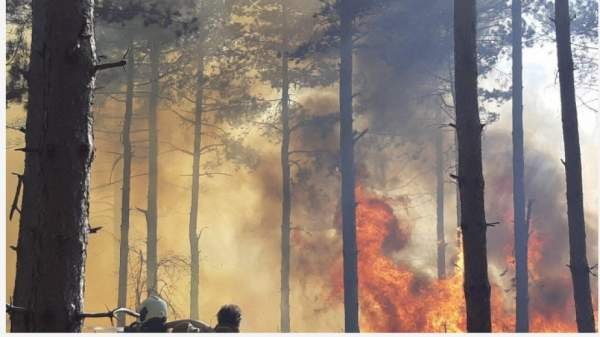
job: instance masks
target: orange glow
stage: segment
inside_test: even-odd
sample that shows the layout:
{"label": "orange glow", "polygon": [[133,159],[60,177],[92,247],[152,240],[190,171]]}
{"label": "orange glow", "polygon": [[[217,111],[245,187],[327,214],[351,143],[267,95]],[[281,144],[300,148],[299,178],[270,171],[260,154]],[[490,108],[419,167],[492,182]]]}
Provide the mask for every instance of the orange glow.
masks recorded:
{"label": "orange glow", "polygon": [[[464,332],[466,327],[463,287],[463,257],[461,251],[456,258],[458,268],[455,273],[444,280],[437,280],[417,271],[408,264],[394,260],[389,253],[405,248],[410,234],[410,227],[395,216],[393,210],[384,199],[369,193],[360,186],[356,187],[357,210],[357,228],[360,310],[361,331],[386,332]],[[492,329],[496,332],[514,332],[515,321],[514,312],[514,291],[506,290],[499,285],[492,283]],[[536,312],[531,309],[531,331],[573,331],[574,327],[573,322],[566,322],[557,307],[552,315]],[[543,242],[541,236],[533,232],[530,238],[529,266],[534,280],[539,274],[535,266],[542,256]],[[343,295],[342,264],[341,257],[336,263],[332,277],[333,287],[331,297],[339,300]]]}

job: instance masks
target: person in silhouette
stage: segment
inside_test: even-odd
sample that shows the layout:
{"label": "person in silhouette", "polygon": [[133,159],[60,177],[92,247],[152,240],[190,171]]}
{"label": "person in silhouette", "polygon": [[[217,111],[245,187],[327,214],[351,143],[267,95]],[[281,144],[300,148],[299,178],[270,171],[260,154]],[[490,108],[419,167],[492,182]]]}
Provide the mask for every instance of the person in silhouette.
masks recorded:
{"label": "person in silhouette", "polygon": [[241,320],[241,310],[237,305],[229,304],[221,307],[217,314],[217,318],[218,322],[214,329],[215,332],[236,333],[240,332],[239,328]]}

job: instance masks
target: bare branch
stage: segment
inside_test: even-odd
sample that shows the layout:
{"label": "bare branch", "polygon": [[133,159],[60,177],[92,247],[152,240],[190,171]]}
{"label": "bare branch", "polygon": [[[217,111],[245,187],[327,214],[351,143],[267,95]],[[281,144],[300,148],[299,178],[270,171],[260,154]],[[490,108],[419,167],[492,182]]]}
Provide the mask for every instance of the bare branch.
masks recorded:
{"label": "bare branch", "polygon": [[353,140],[353,143],[356,144],[360,138],[361,138],[368,132],[368,128],[360,132],[357,135],[355,131],[355,135]]}
{"label": "bare branch", "polygon": [[89,234],[95,234],[104,227],[100,226],[98,227],[89,227],[88,230]]}
{"label": "bare branch", "polygon": [[140,316],[139,313],[127,308],[119,308],[105,312],[95,313],[80,313],[79,316],[81,318],[113,318],[117,317],[115,315],[120,313],[124,313],[128,315],[136,318]]}
{"label": "bare branch", "polygon": [[13,216],[15,210],[21,213],[21,212],[18,206],[18,202],[20,194],[23,181],[23,175],[16,173],[12,173],[12,174],[17,176],[18,180],[17,186],[14,198],[11,207],[9,218],[9,220],[12,220]]}
{"label": "bare branch", "polygon": [[8,313],[10,315],[17,313],[28,313],[29,311],[28,309],[21,307],[15,306],[11,304],[6,304],[6,313]]}
{"label": "bare branch", "polygon": [[94,69],[94,73],[98,71],[106,70],[107,69],[119,67],[124,66],[127,64],[126,60],[121,60],[121,61],[109,63],[101,64],[95,66]]}

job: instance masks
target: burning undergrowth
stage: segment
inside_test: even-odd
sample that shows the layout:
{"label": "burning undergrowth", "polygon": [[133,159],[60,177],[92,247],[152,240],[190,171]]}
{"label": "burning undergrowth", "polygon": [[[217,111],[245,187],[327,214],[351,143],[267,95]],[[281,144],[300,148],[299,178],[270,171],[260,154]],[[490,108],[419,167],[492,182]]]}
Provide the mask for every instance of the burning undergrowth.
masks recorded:
{"label": "burning undergrowth", "polygon": [[[412,230],[410,222],[395,215],[395,209],[389,205],[390,200],[370,192],[360,184],[356,189],[357,203],[357,229],[361,329],[365,331],[390,332],[454,332],[465,331],[464,301],[462,285],[462,255],[455,256],[457,266],[447,279],[438,280],[417,269],[408,261],[400,261],[394,257],[394,253],[408,248]],[[570,292],[569,274],[565,271],[560,274],[548,274],[541,268],[543,257],[552,247],[553,240],[540,230],[534,230],[530,237],[530,293],[531,331],[575,331],[574,316],[571,316],[573,304]],[[503,282],[503,277],[510,278],[514,273],[511,268],[511,250],[505,248],[511,245],[508,237],[501,236],[504,249],[490,256],[502,255],[504,259],[501,263],[490,257],[490,280],[492,288],[493,331],[514,331],[514,291]],[[337,231],[331,238],[328,250],[323,256],[338,256],[337,260],[322,258],[326,263],[320,271],[329,270],[328,287],[324,288],[327,305],[333,307],[343,302],[342,263],[339,244],[341,220],[338,211],[335,220]],[[295,243],[309,249],[316,248],[313,240],[299,234]],[[502,276],[494,275],[500,265],[505,266],[501,272]],[[494,232],[490,231],[490,241],[495,241]]]}

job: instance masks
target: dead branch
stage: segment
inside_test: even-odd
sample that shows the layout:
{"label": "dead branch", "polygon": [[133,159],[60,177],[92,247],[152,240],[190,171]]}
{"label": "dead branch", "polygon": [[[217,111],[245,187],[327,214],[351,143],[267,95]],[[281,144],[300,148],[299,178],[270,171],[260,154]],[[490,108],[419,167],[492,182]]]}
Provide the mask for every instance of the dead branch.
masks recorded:
{"label": "dead branch", "polygon": [[367,133],[369,129],[367,128],[360,132],[361,133],[356,134],[356,131],[353,139],[353,143],[356,144],[360,138],[361,138]]}
{"label": "dead branch", "polygon": [[116,314],[122,313],[126,313],[125,314],[136,318],[140,316],[139,313],[127,308],[117,308],[117,309],[106,311],[108,312],[92,313],[81,313],[80,312],[79,317],[83,319],[86,318],[112,318],[116,318]]}
{"label": "dead branch", "polygon": [[16,173],[12,173],[12,174],[17,176],[18,180],[18,182],[14,198],[12,203],[10,212],[9,216],[9,220],[12,220],[13,216],[15,210],[21,213],[21,212],[18,206],[18,202],[21,191],[21,189],[23,181],[23,175]]}
{"label": "dead branch", "polygon": [[11,304],[6,304],[6,313],[8,313],[10,315],[17,313],[28,313],[29,311],[28,309],[21,307],[15,306]]}
{"label": "dead branch", "polygon": [[113,68],[124,66],[127,64],[126,60],[121,60],[121,61],[109,63],[101,64],[95,66],[94,69],[94,73],[96,73],[96,72],[108,69]]}
{"label": "dead branch", "polygon": [[145,215],[147,215],[148,212],[149,211],[138,207],[136,207],[136,210],[144,214]]}
{"label": "dead branch", "polygon": [[28,153],[38,153],[41,151],[37,148],[32,148],[22,147],[24,148],[20,148],[14,149],[14,151],[18,151]]}
{"label": "dead branch", "polygon": [[122,154],[118,154],[118,156],[113,163],[111,167],[110,173],[109,176],[109,183],[111,183],[112,179],[112,177],[114,170],[120,161],[123,159],[124,155]]}
{"label": "dead branch", "polygon": [[90,234],[95,234],[104,227],[100,226],[98,227],[89,227],[88,232]]}

